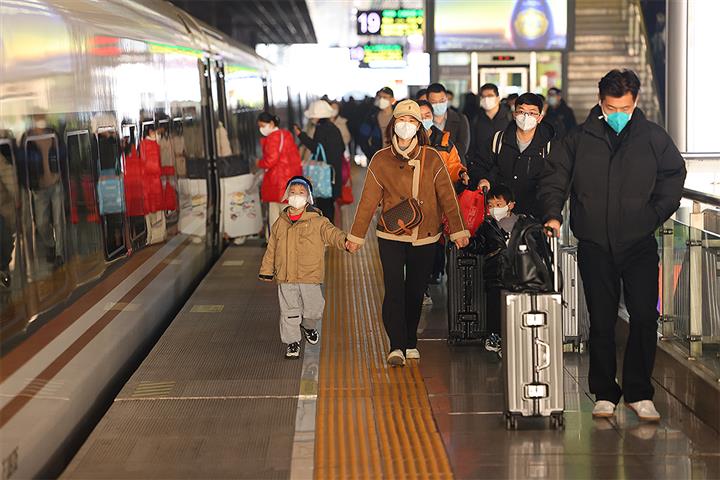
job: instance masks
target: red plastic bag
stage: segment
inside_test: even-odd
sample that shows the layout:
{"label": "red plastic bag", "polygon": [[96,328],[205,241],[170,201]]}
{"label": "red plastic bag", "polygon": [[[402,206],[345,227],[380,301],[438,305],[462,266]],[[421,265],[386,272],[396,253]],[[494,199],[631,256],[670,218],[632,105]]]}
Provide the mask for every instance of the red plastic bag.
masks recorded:
{"label": "red plastic bag", "polygon": [[354,198],[352,188],[352,183],[349,179],[343,186],[341,191],[341,195],[337,202],[341,205],[348,205],[354,203]]}
{"label": "red plastic bag", "polygon": [[[476,231],[482,223],[486,214],[486,208],[485,197],[481,190],[464,190],[458,197],[458,202],[465,226],[473,237]],[[446,234],[449,234],[449,230],[446,217],[444,221],[445,226],[444,230]]]}
{"label": "red plastic bag", "polygon": [[342,182],[343,185],[347,185],[351,175],[351,165],[349,157],[347,155],[343,155],[342,162],[342,168],[341,172]]}

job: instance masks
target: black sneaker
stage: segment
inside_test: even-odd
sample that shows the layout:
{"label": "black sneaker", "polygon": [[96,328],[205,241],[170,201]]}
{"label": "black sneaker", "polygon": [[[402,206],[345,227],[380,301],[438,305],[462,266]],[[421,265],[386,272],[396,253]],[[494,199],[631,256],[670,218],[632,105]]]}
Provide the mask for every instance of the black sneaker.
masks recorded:
{"label": "black sneaker", "polygon": [[485,340],[485,349],[488,351],[494,352],[501,356],[501,336],[495,333],[493,333]]}
{"label": "black sneaker", "polygon": [[308,343],[309,343],[313,345],[317,344],[319,340],[319,332],[315,329],[306,329],[305,327],[301,326],[301,328]]}
{"label": "black sneaker", "polygon": [[291,358],[298,358],[300,353],[300,343],[298,342],[293,342],[287,346],[285,357],[286,358],[290,359]]}

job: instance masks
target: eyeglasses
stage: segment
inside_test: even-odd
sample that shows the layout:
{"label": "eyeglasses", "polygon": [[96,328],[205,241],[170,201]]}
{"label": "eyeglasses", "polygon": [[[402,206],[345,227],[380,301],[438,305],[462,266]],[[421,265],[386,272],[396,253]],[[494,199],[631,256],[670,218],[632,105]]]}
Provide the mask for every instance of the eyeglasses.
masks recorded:
{"label": "eyeglasses", "polygon": [[532,112],[520,111],[516,110],[515,113],[519,115],[531,116],[536,117],[538,117],[542,114],[540,113]]}

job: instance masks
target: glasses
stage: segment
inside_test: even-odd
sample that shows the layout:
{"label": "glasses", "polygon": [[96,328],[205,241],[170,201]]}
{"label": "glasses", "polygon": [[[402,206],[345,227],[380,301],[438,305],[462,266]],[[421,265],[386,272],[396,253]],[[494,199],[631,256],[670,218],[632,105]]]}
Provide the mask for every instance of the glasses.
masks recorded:
{"label": "glasses", "polygon": [[540,113],[523,111],[516,111],[515,113],[518,115],[531,116],[535,117],[539,117],[541,115]]}

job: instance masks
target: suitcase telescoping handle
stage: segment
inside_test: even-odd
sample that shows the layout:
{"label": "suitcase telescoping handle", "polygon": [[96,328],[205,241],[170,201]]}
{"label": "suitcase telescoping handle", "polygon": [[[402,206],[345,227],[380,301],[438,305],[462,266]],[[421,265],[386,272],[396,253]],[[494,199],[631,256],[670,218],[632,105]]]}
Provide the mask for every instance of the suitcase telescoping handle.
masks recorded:
{"label": "suitcase telescoping handle", "polygon": [[553,229],[549,227],[545,227],[550,234],[548,237],[552,254],[553,286],[553,291],[559,293],[560,293],[560,271],[558,261],[559,263],[559,241]]}

